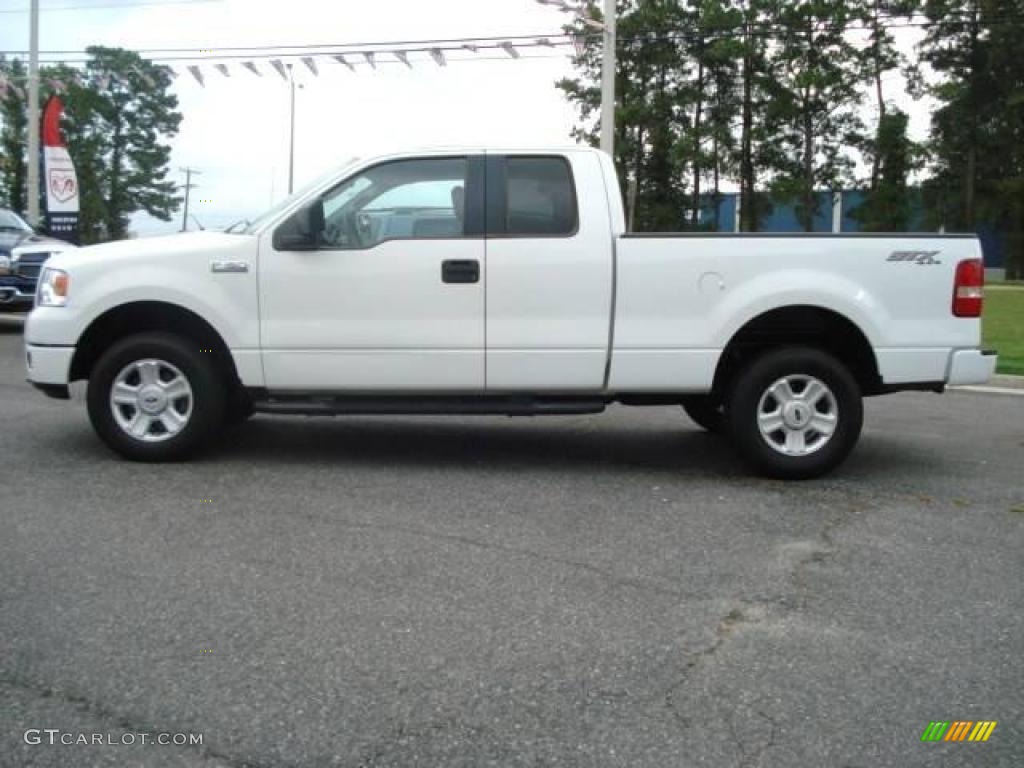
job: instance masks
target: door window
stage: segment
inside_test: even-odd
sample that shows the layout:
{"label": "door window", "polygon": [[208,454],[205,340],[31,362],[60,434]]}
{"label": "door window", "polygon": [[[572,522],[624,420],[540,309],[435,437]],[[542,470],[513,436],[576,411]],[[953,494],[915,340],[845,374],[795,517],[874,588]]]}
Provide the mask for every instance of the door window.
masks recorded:
{"label": "door window", "polygon": [[468,162],[466,158],[423,158],[386,163],[372,167],[347,180],[326,194],[323,199],[324,231],[321,239],[322,247],[330,249],[368,249],[385,241],[396,239],[461,238],[466,236],[465,206]]}

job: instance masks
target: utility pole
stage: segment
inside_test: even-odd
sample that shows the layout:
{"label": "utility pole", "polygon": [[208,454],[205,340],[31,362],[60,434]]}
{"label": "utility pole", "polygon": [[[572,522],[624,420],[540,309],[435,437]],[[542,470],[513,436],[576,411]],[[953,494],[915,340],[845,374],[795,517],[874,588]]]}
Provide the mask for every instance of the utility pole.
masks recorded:
{"label": "utility pole", "polygon": [[601,91],[601,126],[600,149],[614,157],[615,99],[616,55],[616,0],[605,0],[604,9],[602,74]]}
{"label": "utility pole", "polygon": [[538,4],[553,7],[562,12],[572,14],[584,25],[602,32],[603,40],[601,90],[601,118],[600,149],[614,157],[615,99],[616,45],[616,0],[604,0],[604,22],[591,17],[586,6],[576,6],[565,0],[536,0]]}
{"label": "utility pole", "polygon": [[181,232],[187,232],[189,213],[190,190],[197,186],[191,183],[191,179],[192,175],[200,175],[202,171],[189,167],[183,167],[178,170],[186,174],[186,182],[184,186],[185,193],[182,225]]}
{"label": "utility pole", "polygon": [[295,82],[292,64],[288,62],[287,66],[290,89],[290,121],[289,144],[288,196],[292,194],[293,190],[294,158],[295,109]]}
{"label": "utility pole", "polygon": [[28,80],[28,138],[27,199],[29,223],[36,227],[40,221],[40,153],[39,102],[39,0],[31,0],[30,11],[30,50]]}

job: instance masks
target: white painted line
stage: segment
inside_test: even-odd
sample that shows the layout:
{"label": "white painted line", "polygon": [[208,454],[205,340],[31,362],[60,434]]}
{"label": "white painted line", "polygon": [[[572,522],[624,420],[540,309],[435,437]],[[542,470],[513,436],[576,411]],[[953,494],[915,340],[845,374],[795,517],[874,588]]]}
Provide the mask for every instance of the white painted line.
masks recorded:
{"label": "white painted line", "polygon": [[988,394],[996,394],[1016,396],[1024,396],[1024,389],[1019,389],[978,385],[966,385],[962,386],[958,386],[948,387],[953,391],[963,391]]}

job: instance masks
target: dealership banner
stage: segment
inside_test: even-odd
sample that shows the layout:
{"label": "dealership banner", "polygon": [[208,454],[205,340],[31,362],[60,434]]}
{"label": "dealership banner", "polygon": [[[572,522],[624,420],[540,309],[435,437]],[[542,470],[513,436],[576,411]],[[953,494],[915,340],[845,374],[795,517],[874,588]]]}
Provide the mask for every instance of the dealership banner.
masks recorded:
{"label": "dealership banner", "polygon": [[43,110],[41,124],[43,159],[43,176],[46,192],[45,196],[47,229],[50,236],[77,244],[80,204],[77,177],[70,155],[61,136],[60,123],[64,104],[55,94],[47,100]]}

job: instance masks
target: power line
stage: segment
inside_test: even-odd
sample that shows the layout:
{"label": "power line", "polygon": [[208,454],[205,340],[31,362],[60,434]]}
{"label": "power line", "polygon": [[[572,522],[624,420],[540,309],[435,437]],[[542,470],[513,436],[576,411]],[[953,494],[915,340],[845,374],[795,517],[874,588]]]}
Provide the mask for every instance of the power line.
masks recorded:
{"label": "power line", "polygon": [[[332,49],[324,52],[337,52],[337,49],[364,48],[386,46],[432,46],[457,43],[485,43],[497,41],[521,41],[547,39],[567,39],[574,36],[565,32],[548,33],[493,36],[376,41],[339,43],[233,46],[216,46],[200,48],[146,48],[134,49],[138,53],[156,54],[165,53],[210,52],[214,50],[237,52],[239,57],[253,55],[244,52],[265,52],[298,50],[312,52],[323,49]],[[41,54],[83,54],[87,51],[70,49],[60,50],[40,50]],[[10,51],[5,54],[24,54],[28,51]],[[270,52],[266,55],[276,55]]]}
{"label": "power line", "polygon": [[[377,55],[398,52],[406,54],[430,54],[438,50],[446,54],[457,53],[473,54],[479,51],[496,50],[507,50],[507,44],[475,44],[471,47],[463,46],[441,46],[410,48],[366,48],[358,49],[274,52],[257,52],[246,54],[235,53],[204,55],[159,56],[150,58],[151,62],[174,64],[189,62],[200,64],[204,62],[263,62],[276,59],[292,60],[312,56],[335,56],[358,57],[368,53]],[[571,41],[558,41],[550,40],[546,43],[512,43],[513,48],[554,48],[572,45]],[[41,63],[54,64],[83,64],[93,60],[88,58],[62,59],[47,58],[40,59]],[[459,61],[488,60],[481,56],[467,56],[463,58],[450,58],[449,61]],[[513,60],[507,53],[503,56],[492,58]],[[387,60],[377,60],[376,63],[392,63]],[[520,58],[541,58],[537,56],[520,56]],[[354,60],[349,63],[360,64],[359,60]]]}
{"label": "power line", "polygon": [[[427,52],[434,48],[450,51],[466,48],[502,48],[496,41],[507,42],[517,47],[531,47],[535,45],[561,46],[602,37],[600,33],[581,31],[519,35],[487,36],[285,45],[213,46],[202,48],[141,48],[134,51],[156,61],[164,61],[285,58],[313,54],[360,54],[363,49],[400,48],[408,52]],[[767,37],[793,31],[793,27],[777,22],[761,22],[700,31],[671,29],[664,33],[634,34],[619,34],[619,43],[649,43],[662,41],[740,39],[746,36]],[[813,22],[809,31],[817,34],[869,32],[892,29],[929,28],[969,19],[950,19],[895,22],[897,18],[911,17],[894,15],[878,17],[891,20],[881,23],[831,23],[827,21]],[[43,59],[48,63],[81,63],[89,59],[69,59],[60,55],[85,55],[87,51],[67,49],[40,50],[49,58]],[[1007,14],[983,19],[982,23],[987,27],[1024,24],[1024,15]],[[14,56],[27,54],[25,50],[5,50],[2,54]],[[216,0],[176,0],[182,4],[220,1]],[[173,0],[147,4],[156,5],[172,4]],[[160,54],[182,54],[173,56],[165,56]],[[798,27],[797,32],[809,30]],[[912,17],[923,18],[920,13]]]}
{"label": "power line", "polygon": [[[223,0],[156,0],[115,4],[87,5],[67,6],[57,6],[41,7],[40,12],[86,11],[112,9],[132,9],[140,7],[205,4],[223,2]],[[0,14],[13,14],[30,13],[29,7],[19,9],[6,9],[0,10]]]}

